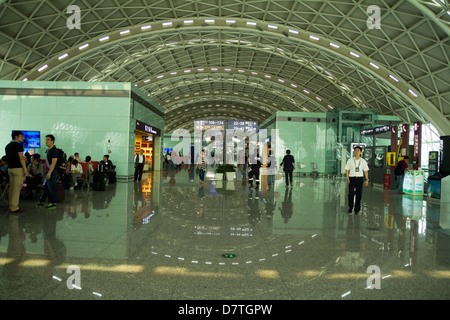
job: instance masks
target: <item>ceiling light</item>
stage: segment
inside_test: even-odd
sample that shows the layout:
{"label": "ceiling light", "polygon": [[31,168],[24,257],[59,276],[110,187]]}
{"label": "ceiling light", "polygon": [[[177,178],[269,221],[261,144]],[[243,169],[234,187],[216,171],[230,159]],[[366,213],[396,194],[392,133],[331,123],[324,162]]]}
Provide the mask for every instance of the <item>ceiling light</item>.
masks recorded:
{"label": "ceiling light", "polygon": [[59,60],[61,60],[69,56],[68,55],[67,53],[64,54],[58,57]]}
{"label": "ceiling light", "polygon": [[106,36],[99,39],[100,42],[107,40],[109,40],[109,36]]}
{"label": "ceiling light", "polygon": [[130,32],[130,30],[124,30],[120,32],[121,35],[126,34]]}
{"label": "ceiling light", "polygon": [[40,72],[44,70],[49,66],[47,65],[45,65],[41,67],[37,70]]}
{"label": "ceiling light", "polygon": [[82,50],[88,47],[89,45],[90,44],[85,44],[81,46],[80,45],[79,50]]}
{"label": "ceiling light", "polygon": [[340,48],[340,46],[334,43],[330,43],[330,46],[337,48]]}
{"label": "ceiling light", "polygon": [[213,23],[216,21],[213,19],[205,19],[205,22],[208,23]]}
{"label": "ceiling light", "polygon": [[274,29],[278,29],[278,26],[272,25],[268,25],[268,28]]}
{"label": "ceiling light", "polygon": [[165,22],[161,24],[165,27],[167,27],[172,25],[172,22]]}
{"label": "ceiling light", "polygon": [[291,29],[289,29],[290,34],[291,33],[298,34],[299,32],[299,31]]}
{"label": "ceiling light", "polygon": [[237,21],[235,20],[226,20],[226,23],[234,23]]}
{"label": "ceiling light", "polygon": [[310,35],[309,38],[313,40],[317,40],[316,41],[320,40],[320,38],[316,36]]}
{"label": "ceiling light", "polygon": [[256,24],[258,23],[249,21],[248,20],[247,25],[252,25],[253,26],[258,25]]}
{"label": "ceiling light", "polygon": [[184,23],[187,24],[192,24],[193,22],[193,20],[185,20]]}
{"label": "ceiling light", "polygon": [[151,29],[151,25],[144,25],[146,26],[142,26],[141,29],[142,30],[144,30]]}
{"label": "ceiling light", "polygon": [[375,68],[378,69],[379,69],[379,66],[372,62],[370,62],[370,65]]}
{"label": "ceiling light", "polygon": [[351,51],[350,54],[351,55],[357,58],[361,57],[356,53]]}
{"label": "ceiling light", "polygon": [[411,89],[410,89],[407,91],[415,97],[418,97],[418,95]]}
{"label": "ceiling light", "polygon": [[399,81],[395,76],[391,75],[389,75],[390,78],[397,82],[399,82]]}

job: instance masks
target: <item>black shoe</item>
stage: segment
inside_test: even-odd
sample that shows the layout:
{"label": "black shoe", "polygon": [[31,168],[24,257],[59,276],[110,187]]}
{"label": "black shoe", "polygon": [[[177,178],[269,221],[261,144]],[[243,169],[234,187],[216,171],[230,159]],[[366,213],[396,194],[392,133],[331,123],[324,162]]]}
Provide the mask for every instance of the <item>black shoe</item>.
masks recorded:
{"label": "black shoe", "polygon": [[359,215],[359,211],[354,213],[356,214],[354,215]]}
{"label": "black shoe", "polygon": [[18,209],[14,211],[11,211],[12,214],[19,215],[24,213],[25,211],[21,209]]}
{"label": "black shoe", "polygon": [[352,213],[352,209],[350,209],[349,208],[348,213]]}

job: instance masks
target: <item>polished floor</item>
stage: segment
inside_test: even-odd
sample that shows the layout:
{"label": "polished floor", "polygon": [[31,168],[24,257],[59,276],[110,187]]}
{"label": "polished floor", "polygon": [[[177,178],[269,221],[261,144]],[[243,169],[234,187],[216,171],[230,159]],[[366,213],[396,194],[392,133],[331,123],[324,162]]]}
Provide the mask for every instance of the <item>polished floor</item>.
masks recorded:
{"label": "polished floor", "polygon": [[6,201],[0,202],[0,299],[179,300],[292,300],[313,299],[342,300],[406,299],[437,300],[450,298],[450,210],[448,205],[427,202],[425,198],[405,195],[375,187],[365,187],[363,193],[363,208],[360,215],[347,214],[347,186],[344,179],[294,177],[293,187],[286,189],[283,180],[277,180],[274,188],[269,188],[264,178],[259,190],[249,189],[240,175],[233,181],[216,181],[213,173],[209,172],[204,185],[200,186],[195,172],[183,170],[145,174],[142,182],[120,182],[108,185],[106,191],[66,190],[64,200],[53,210],[35,208],[36,200],[20,200],[20,206],[27,211],[22,217],[9,214]]}

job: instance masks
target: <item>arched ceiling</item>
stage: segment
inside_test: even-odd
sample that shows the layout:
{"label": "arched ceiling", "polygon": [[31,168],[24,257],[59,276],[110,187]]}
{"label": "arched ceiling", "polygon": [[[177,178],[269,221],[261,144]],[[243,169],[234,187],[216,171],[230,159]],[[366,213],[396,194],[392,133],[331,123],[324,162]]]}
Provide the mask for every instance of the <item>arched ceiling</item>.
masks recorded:
{"label": "arched ceiling", "polygon": [[[207,0],[95,1],[81,0],[70,3],[81,8],[80,29],[69,29],[67,23],[73,12],[67,13],[68,4],[62,1],[0,0],[0,80],[98,81],[131,82],[165,108],[165,131],[170,132],[178,128],[193,129],[193,119],[235,119],[263,121],[276,110],[326,112],[336,107],[375,108],[380,114],[397,115],[407,122],[421,121],[434,124],[442,135],[450,135],[450,38],[450,12],[448,0],[335,0],[331,1],[305,0]],[[380,21],[370,20],[374,17],[373,5],[380,9]]]}

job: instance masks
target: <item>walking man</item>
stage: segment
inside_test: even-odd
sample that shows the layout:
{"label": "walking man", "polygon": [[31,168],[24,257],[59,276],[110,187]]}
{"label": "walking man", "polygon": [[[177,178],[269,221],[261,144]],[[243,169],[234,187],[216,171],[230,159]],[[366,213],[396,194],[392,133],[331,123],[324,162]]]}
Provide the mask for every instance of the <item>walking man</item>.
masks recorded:
{"label": "walking man", "polygon": [[352,213],[354,208],[355,215],[359,214],[361,207],[361,200],[362,196],[363,184],[368,187],[368,172],[369,170],[368,165],[365,159],[361,158],[362,149],[359,145],[354,148],[354,157],[349,159],[345,167],[347,179],[349,187],[348,196],[348,213]]}
{"label": "walking man", "polygon": [[143,148],[142,150],[141,148],[139,154],[136,155],[134,160],[135,164],[135,168],[134,179],[135,183],[138,179],[140,182],[142,177],[145,161],[146,163],[144,152]]}
{"label": "walking man", "polygon": [[262,167],[262,163],[261,163],[259,154],[258,152],[249,158],[249,162],[250,170],[248,174],[248,180],[249,188],[253,188],[253,181],[254,179],[256,184],[255,189],[258,189],[260,184],[260,168]]}
{"label": "walking man", "polygon": [[22,143],[24,139],[22,131],[14,131],[12,134],[12,141],[5,147],[5,151],[8,162],[8,171],[10,187],[9,192],[9,205],[11,213],[15,213],[17,214],[25,211],[19,208],[19,202],[20,194],[23,184],[24,179],[27,175],[27,171],[25,162],[25,158],[23,154],[24,149]]}
{"label": "walking man", "polygon": [[49,168],[44,181],[44,191],[39,203],[38,204],[39,207],[44,207],[47,196],[49,199],[48,203],[45,207],[49,209],[55,209],[57,201],[57,182],[59,175],[57,168],[58,154],[58,150],[54,144],[56,138],[50,134],[45,137],[45,142],[48,149],[46,152],[46,163],[48,168]]}
{"label": "walking man", "polygon": [[280,165],[280,167],[282,166],[285,173],[285,178],[286,188],[288,187],[290,182],[291,188],[293,185],[293,177],[292,179],[293,174],[293,170],[295,170],[295,162],[294,158],[291,154],[291,150],[287,150],[285,155]]}

